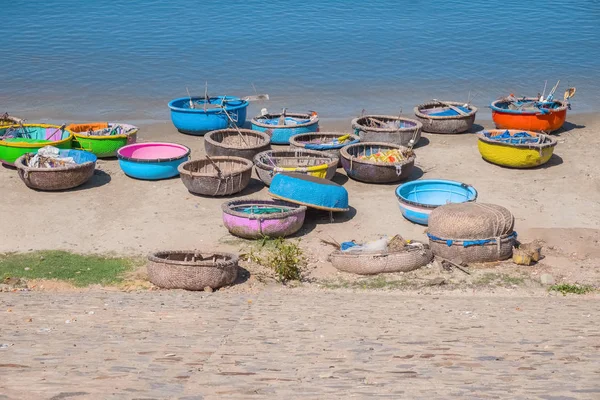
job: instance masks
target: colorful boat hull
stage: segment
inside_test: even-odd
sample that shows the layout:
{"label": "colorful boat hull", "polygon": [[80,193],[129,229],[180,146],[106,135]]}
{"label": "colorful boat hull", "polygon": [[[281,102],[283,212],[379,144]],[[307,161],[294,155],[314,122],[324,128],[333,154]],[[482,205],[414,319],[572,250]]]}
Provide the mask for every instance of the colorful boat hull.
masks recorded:
{"label": "colorful boat hull", "polygon": [[[495,143],[481,138],[482,133],[479,133],[478,148],[482,158],[491,163],[502,166],[512,168],[533,168],[544,164],[548,162],[552,156],[556,144],[556,140],[546,135],[543,135],[550,141],[549,145],[538,148],[529,148],[525,146],[516,146],[503,143]],[[528,133],[533,136],[539,135],[538,133],[530,131]],[[520,132],[520,130],[509,130],[509,132]],[[504,130],[498,130],[498,133],[504,132]],[[494,133],[494,130],[489,131]]]}
{"label": "colorful boat hull", "polygon": [[[15,161],[20,157],[27,153],[36,152],[41,148],[47,146],[53,146],[62,149],[68,149],[72,148],[73,133],[69,129],[64,129],[59,140],[52,140],[48,139],[43,142],[34,143],[26,142],[0,140],[0,162],[6,165],[13,166]],[[46,136],[52,136],[55,131],[60,127],[55,125],[39,124],[23,124],[24,129],[31,129],[42,130],[46,132]],[[11,126],[2,126],[0,129],[0,136],[3,136],[6,129],[13,128],[19,128],[21,125],[13,125]]]}
{"label": "colorful boat hull", "polygon": [[512,110],[505,109],[499,106],[503,101],[494,101],[490,107],[492,110],[492,118],[497,129],[513,129],[549,133],[560,129],[563,125],[566,119],[567,111],[568,107],[566,103],[558,101],[561,105],[558,109],[549,109],[547,113]]}
{"label": "colorful boat hull", "polygon": [[[236,200],[222,205],[223,213],[223,223],[230,233],[236,236],[248,239],[258,239],[264,237],[276,238],[277,237],[285,237],[293,234],[300,230],[305,220],[306,207],[294,205],[276,200],[270,200],[266,201],[262,200]],[[277,207],[287,204],[285,212],[274,214],[246,214],[234,211],[231,207],[240,204],[254,204],[258,203],[266,207]]]}
{"label": "colorful boat hull", "polygon": [[[190,149],[184,146],[170,143],[151,142],[149,143],[139,143],[125,146],[118,150],[119,165],[125,174],[136,179],[147,180],[156,180],[172,178],[179,175],[178,166],[189,159]],[[134,151],[146,146],[155,146],[155,150],[156,156],[152,156],[147,153],[143,156],[137,156]]]}
{"label": "colorful boat hull", "polygon": [[317,209],[331,211],[348,211],[349,209],[347,190],[341,186],[328,180],[311,176],[294,173],[279,173],[273,177],[269,191],[269,195],[275,198]]}
{"label": "colorful boat hull", "polygon": [[118,149],[129,144],[136,143],[138,128],[131,125],[123,124],[119,124],[132,129],[129,133],[120,135],[100,136],[91,136],[83,134],[91,129],[96,130],[104,129],[116,125],[116,123],[98,122],[92,122],[83,124],[71,124],[66,127],[74,132],[74,140],[73,147],[77,149],[88,151],[94,154],[99,158],[105,158],[116,157]]}
{"label": "colorful boat hull", "polygon": [[474,187],[460,182],[445,180],[420,180],[406,183],[398,186],[395,192],[401,213],[404,217],[412,222],[422,225],[428,225],[429,214],[436,208],[447,203],[456,203],[476,201],[477,196],[477,192]]}
{"label": "colorful boat hull", "polygon": [[[252,130],[268,133],[271,137],[271,143],[278,145],[286,145],[290,144],[290,138],[296,135],[308,133],[317,132],[319,128],[319,119],[316,118],[309,122],[304,124],[284,126],[280,125],[270,125],[262,123],[257,120],[264,116],[257,116],[251,120]],[[310,119],[311,115],[307,114],[288,113],[285,115],[292,117]],[[269,116],[276,118],[280,116],[280,114],[272,114]]]}
{"label": "colorful boat hull", "polygon": [[[231,96],[218,96],[210,99],[215,104],[219,104],[224,97],[230,103],[225,103],[224,109],[226,113],[220,108],[198,108],[192,109],[185,106],[189,104],[190,99],[189,97],[174,99],[168,105],[171,111],[171,118],[172,122],[179,132],[188,134],[201,136],[210,131],[224,129],[230,126],[230,116],[237,126],[242,127],[246,121],[248,102],[237,97]],[[193,97],[191,101],[204,101],[203,97]]]}

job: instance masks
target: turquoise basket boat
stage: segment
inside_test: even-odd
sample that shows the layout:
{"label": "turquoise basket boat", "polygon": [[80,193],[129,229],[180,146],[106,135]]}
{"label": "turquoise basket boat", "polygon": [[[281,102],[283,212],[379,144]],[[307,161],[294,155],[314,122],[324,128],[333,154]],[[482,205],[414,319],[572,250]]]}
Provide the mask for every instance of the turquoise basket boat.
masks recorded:
{"label": "turquoise basket boat", "polygon": [[[201,136],[210,131],[228,128],[233,123],[237,126],[242,127],[246,121],[247,109],[249,102],[233,96],[218,96],[209,98],[207,102],[205,97],[180,98],[172,100],[168,105],[171,111],[171,118],[174,125],[179,132],[188,134]],[[191,100],[195,108],[191,108],[190,101]]]}
{"label": "turquoise basket boat", "polygon": [[349,211],[348,197],[348,193],[346,189],[339,185],[326,179],[318,178],[313,176],[295,173],[279,173],[273,177],[269,191],[269,195],[275,198],[316,209],[331,211]]}
{"label": "turquoise basket boat", "polygon": [[428,225],[429,214],[437,207],[450,203],[476,202],[477,192],[474,187],[463,183],[449,180],[419,180],[406,183],[397,187],[396,192],[396,196],[399,204],[400,210],[405,218],[415,223],[423,225]]}
{"label": "turquoise basket boat", "polygon": [[285,124],[280,124],[280,118],[283,114],[269,114],[257,116],[251,120],[252,130],[264,132],[270,135],[272,144],[285,145],[290,144],[290,138],[296,135],[314,132],[317,132],[319,127],[319,120],[316,113],[309,114],[307,113],[285,113]]}

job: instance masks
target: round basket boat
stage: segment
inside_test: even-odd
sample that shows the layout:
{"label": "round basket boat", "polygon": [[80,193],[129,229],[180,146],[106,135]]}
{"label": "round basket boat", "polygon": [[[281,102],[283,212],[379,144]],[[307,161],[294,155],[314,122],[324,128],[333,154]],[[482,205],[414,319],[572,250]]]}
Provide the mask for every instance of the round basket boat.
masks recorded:
{"label": "round basket boat", "polygon": [[477,111],[477,107],[458,102],[446,102],[432,101],[416,106],[414,109],[415,116],[423,125],[423,131],[432,133],[453,134],[466,132],[470,130],[474,123]]}
{"label": "round basket boat", "polygon": [[[207,102],[205,97],[185,97],[172,100],[168,105],[171,111],[171,118],[174,125],[179,132],[194,135],[203,135],[209,131],[224,129],[231,125],[231,119],[238,126],[243,126],[246,120],[248,101],[243,100],[238,97],[230,96],[218,96],[209,98]],[[191,99],[194,109],[189,105]]]}
{"label": "round basket boat", "polygon": [[178,175],[178,166],[189,159],[190,149],[185,146],[173,143],[159,142],[149,142],[147,143],[138,143],[125,146],[121,148],[117,151],[117,156],[119,160],[119,164],[124,173],[129,176],[137,179],[148,180],[156,180],[172,178]]}
{"label": "round basket boat", "polygon": [[286,202],[277,200],[261,200],[245,199],[227,202],[222,205],[224,225],[232,235],[248,239],[257,239],[265,237],[273,238],[290,236],[300,230],[303,225],[307,208],[305,206],[301,206]]}
{"label": "round basket boat", "polygon": [[182,181],[189,191],[195,194],[207,196],[226,196],[240,192],[246,188],[249,184],[252,172],[253,163],[245,158],[237,157],[212,157],[209,159],[193,160],[179,165],[179,173]]}
{"label": "round basket boat", "polygon": [[489,262],[505,260],[512,256],[513,247],[517,236],[513,230],[514,218],[510,211],[503,207],[497,205],[471,202],[472,203],[459,203],[444,205],[432,211],[429,217],[428,237],[430,246],[435,255],[451,260],[458,259],[464,262]]}
{"label": "round basket boat", "polygon": [[492,102],[490,107],[492,110],[492,117],[497,129],[512,129],[550,133],[559,129],[562,127],[566,119],[568,103],[564,101],[556,100],[544,104],[539,107],[532,107],[532,105],[538,104],[538,98],[523,98],[515,102],[506,99],[502,99]]}
{"label": "round basket boat", "polygon": [[73,132],[75,138],[73,147],[93,153],[99,158],[117,157],[117,150],[126,145],[135,143],[137,138],[138,128],[134,125],[105,122],[93,122],[82,124],[71,124],[66,127]]}
{"label": "round basket boat", "polygon": [[0,162],[9,165],[13,165],[18,158],[27,153],[34,152],[45,146],[52,146],[61,149],[70,149],[72,146],[73,133],[69,130],[63,127],[55,125],[39,124],[24,124],[22,125],[12,125],[0,127]]}
{"label": "round basket boat", "polygon": [[397,187],[395,192],[401,212],[406,219],[421,225],[428,225],[428,219],[431,212],[436,208],[442,205],[453,203],[474,202],[477,198],[477,192],[475,188],[469,185],[459,182],[448,180],[419,180],[405,183]]}
{"label": "round basket boat", "polygon": [[557,144],[556,139],[544,134],[538,133],[531,131],[507,130],[491,130],[487,131],[482,131],[477,134],[479,152],[486,161],[498,165],[513,168],[530,168],[545,164],[549,161],[553,154],[554,149]]}
{"label": "round basket boat", "polygon": [[428,264],[433,258],[433,254],[428,245],[424,244],[416,246],[407,246],[405,250],[392,252],[366,252],[354,253],[350,252],[336,251],[330,255],[330,261],[335,268],[341,271],[362,275],[370,275],[382,273],[407,272],[417,269]]}
{"label": "round basket boat", "polygon": [[311,119],[312,115],[307,113],[286,113],[285,116],[288,122],[284,125],[279,125],[279,120],[282,114],[273,114],[259,115],[251,120],[253,130],[265,132],[271,136],[271,144],[286,145],[290,143],[290,138],[295,135],[313,132],[318,132],[319,117],[315,117]]}
{"label": "round basket boat", "polygon": [[71,157],[75,164],[71,164],[63,166],[57,166],[48,168],[44,167],[29,167],[35,153],[28,153],[18,158],[15,162],[15,166],[22,181],[30,188],[45,191],[55,191],[71,189],[81,185],[91,179],[94,174],[97,158],[94,154],[85,151],[68,149],[59,150],[59,157]]}
{"label": "round basket boat", "polygon": [[259,153],[270,149],[270,137],[267,133],[244,129],[225,129],[221,130],[213,131],[207,133],[204,138],[204,142],[206,153],[210,156],[228,156],[241,157],[252,161],[255,155]]}
{"label": "round basket boat", "polygon": [[[414,155],[413,151],[403,146],[390,144],[369,142],[364,143],[360,143],[351,145],[344,147],[341,151],[341,159],[342,165],[348,176],[353,179],[363,182],[370,183],[388,183],[400,181],[408,178],[413,169],[416,156]],[[375,157],[375,161],[368,159],[361,159],[361,157],[367,157],[371,156],[376,157],[377,154],[383,154],[390,151],[398,150],[397,154],[385,158],[380,160]]]}
{"label": "round basket boat", "polygon": [[295,148],[289,148],[281,150],[270,150],[259,153],[254,157],[254,162],[258,176],[268,187],[274,176],[279,173],[284,172],[294,172],[331,180],[335,175],[339,161],[338,157],[318,151]]}
{"label": "round basket boat", "polygon": [[275,198],[282,200],[316,209],[336,212],[349,210],[348,197],[348,192],[344,187],[328,180],[312,176],[295,173],[280,173],[275,176],[269,189],[269,195]]}
{"label": "round basket boat", "polygon": [[[345,146],[358,143],[360,142],[360,138],[356,135],[352,134],[347,134],[336,132],[319,132],[315,133],[310,133],[295,135],[290,138],[290,145],[294,147],[324,152],[325,153],[331,154],[339,158],[340,156],[340,150]],[[340,160],[338,167],[342,165]]]}
{"label": "round basket boat", "polygon": [[422,123],[416,120],[397,116],[381,115],[366,115],[352,120],[352,126],[354,133],[360,137],[361,142],[374,142],[395,144],[405,146],[410,145],[411,140],[415,146],[420,140],[422,127]]}
{"label": "round basket boat", "polygon": [[154,253],[148,256],[147,272],[150,282],[159,287],[169,289],[202,290],[208,287],[214,289],[231,284],[236,280],[238,271],[238,256],[230,253],[208,253],[193,251],[164,251]]}

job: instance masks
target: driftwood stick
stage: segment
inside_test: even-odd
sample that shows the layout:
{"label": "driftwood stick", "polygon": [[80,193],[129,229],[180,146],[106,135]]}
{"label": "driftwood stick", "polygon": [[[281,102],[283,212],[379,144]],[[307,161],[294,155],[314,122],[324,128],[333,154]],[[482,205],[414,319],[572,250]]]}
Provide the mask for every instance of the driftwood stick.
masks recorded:
{"label": "driftwood stick", "polygon": [[435,257],[441,260],[442,261],[447,263],[451,265],[468,275],[470,275],[470,273],[461,266],[459,264],[455,263],[454,262],[442,257],[436,255]]}
{"label": "driftwood stick", "polygon": [[459,108],[455,106],[445,102],[435,99],[432,100],[435,101],[448,107],[455,111],[461,115],[467,115],[469,114],[465,112]]}
{"label": "driftwood stick", "polygon": [[207,155],[206,156],[206,157],[216,170],[220,178],[223,178],[223,174],[222,171],[214,161]]}

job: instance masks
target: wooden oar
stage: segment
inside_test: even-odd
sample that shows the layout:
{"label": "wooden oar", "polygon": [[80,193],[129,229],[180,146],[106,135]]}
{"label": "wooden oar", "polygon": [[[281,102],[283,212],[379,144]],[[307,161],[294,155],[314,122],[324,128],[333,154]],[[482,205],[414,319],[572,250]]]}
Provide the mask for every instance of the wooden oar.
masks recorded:
{"label": "wooden oar", "polygon": [[222,110],[228,118],[232,125],[234,129],[236,129],[242,140],[246,146],[250,146],[249,145],[245,138],[243,134],[235,122],[223,106],[222,104],[221,106]]}
{"label": "wooden oar", "polygon": [[217,172],[219,177],[222,178],[223,178],[223,174],[222,171],[214,161],[207,155],[206,156],[206,157],[211,164],[213,165]]}
{"label": "wooden oar", "polygon": [[66,124],[61,125],[57,130],[56,128],[56,130],[53,134],[48,137],[47,140],[49,140],[60,131],[64,130],[66,128]]}
{"label": "wooden oar", "polygon": [[467,115],[469,114],[465,112],[459,108],[455,106],[445,102],[435,99],[432,100],[446,106],[450,108],[455,111],[461,115]]}

